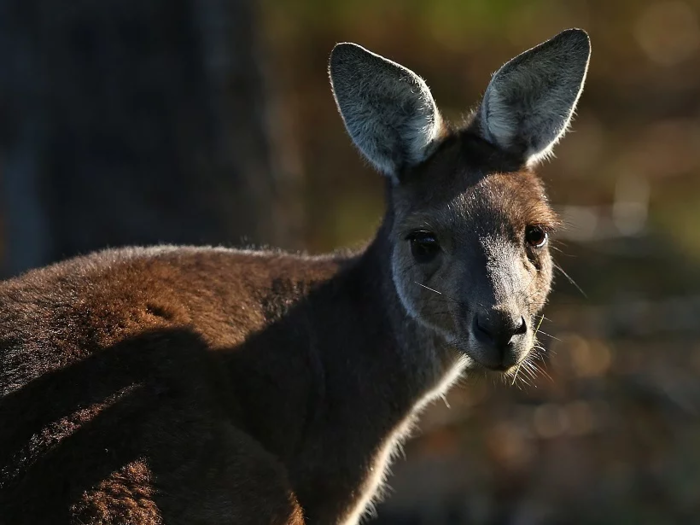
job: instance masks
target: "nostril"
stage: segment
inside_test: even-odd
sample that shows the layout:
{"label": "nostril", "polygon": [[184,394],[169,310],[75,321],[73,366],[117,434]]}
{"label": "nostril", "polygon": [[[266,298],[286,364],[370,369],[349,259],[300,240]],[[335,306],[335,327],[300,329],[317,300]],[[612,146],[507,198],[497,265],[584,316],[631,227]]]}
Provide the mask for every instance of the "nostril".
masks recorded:
{"label": "nostril", "polygon": [[528,329],[526,321],[522,315],[519,319],[504,315],[493,317],[485,317],[475,316],[473,323],[473,330],[476,337],[484,342],[493,343],[500,345],[507,345],[514,341],[514,339],[521,335],[526,334]]}
{"label": "nostril", "polygon": [[489,329],[483,326],[480,322],[478,317],[476,317],[475,320],[475,327],[477,331],[478,332],[487,337],[492,338],[492,334],[489,330]]}

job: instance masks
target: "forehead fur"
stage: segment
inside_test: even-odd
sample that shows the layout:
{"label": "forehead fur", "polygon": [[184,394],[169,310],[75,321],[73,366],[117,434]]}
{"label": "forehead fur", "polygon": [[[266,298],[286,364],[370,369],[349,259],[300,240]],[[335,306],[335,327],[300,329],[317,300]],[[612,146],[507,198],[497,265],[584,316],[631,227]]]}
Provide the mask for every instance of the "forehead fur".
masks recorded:
{"label": "forehead fur", "polygon": [[481,224],[499,229],[506,227],[519,229],[529,225],[540,225],[553,230],[560,222],[550,206],[542,182],[532,170],[525,168],[519,160],[510,157],[487,142],[466,131],[454,134],[444,141],[436,153],[426,162],[403,174],[401,183],[394,191],[394,206],[397,213],[402,219],[410,221],[412,226],[421,227],[418,223],[441,222],[453,222],[456,218],[479,219]]}

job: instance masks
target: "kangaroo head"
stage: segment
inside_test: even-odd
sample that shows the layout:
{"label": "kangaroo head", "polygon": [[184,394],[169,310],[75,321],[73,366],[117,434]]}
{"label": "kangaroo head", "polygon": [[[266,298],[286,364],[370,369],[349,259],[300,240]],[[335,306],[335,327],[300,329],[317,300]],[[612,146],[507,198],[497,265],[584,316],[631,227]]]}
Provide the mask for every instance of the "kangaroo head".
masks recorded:
{"label": "kangaroo head", "polygon": [[531,168],[548,154],[567,129],[584,83],[591,50],[586,32],[572,28],[509,61],[494,74],[480,104],[465,125],[454,129],[443,120],[425,82],[410,70],[354,44],[338,44],[330,58],[330,77],[336,101],[350,136],[363,155],[390,180],[386,225],[391,249],[391,272],[397,294],[406,311],[420,324],[441,334],[445,340],[463,352],[477,366],[507,371],[525,359],[534,345],[539,316],[552,285],[552,263],[547,240],[558,220],[548,203],[543,186]]}

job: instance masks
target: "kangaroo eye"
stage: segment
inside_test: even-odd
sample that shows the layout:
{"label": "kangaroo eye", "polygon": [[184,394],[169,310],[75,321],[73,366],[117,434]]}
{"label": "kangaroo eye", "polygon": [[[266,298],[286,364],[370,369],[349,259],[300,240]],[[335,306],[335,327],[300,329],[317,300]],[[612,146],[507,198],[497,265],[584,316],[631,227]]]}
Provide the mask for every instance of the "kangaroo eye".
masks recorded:
{"label": "kangaroo eye", "polygon": [[527,226],[525,233],[525,238],[527,243],[531,246],[535,248],[540,248],[544,247],[548,240],[548,234],[542,227],[538,226]]}
{"label": "kangaroo eye", "polygon": [[438,241],[436,235],[428,231],[420,230],[411,233],[407,238],[411,246],[411,251],[414,258],[418,263],[428,263],[435,259],[440,251],[440,246]]}

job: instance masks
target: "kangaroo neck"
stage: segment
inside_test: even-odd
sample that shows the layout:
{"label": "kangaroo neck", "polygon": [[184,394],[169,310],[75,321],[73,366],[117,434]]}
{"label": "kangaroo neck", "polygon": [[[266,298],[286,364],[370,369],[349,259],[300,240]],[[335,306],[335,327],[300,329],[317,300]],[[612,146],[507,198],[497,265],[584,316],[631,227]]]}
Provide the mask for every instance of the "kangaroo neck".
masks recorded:
{"label": "kangaroo neck", "polygon": [[[364,321],[358,324],[370,335],[383,333],[383,337],[376,339],[370,351],[377,363],[392,367],[383,371],[400,379],[406,387],[402,390],[408,398],[404,402],[410,406],[417,398],[422,397],[445,372],[445,368],[450,368],[456,358],[453,350],[447,346],[442,337],[433,330],[424,326],[410,316],[400,299],[393,280],[391,231],[393,227],[393,214],[388,212],[373,241],[358,258],[354,268],[347,270],[358,274],[352,281],[360,282],[367,291],[366,302],[369,310],[376,313],[369,320],[362,307],[358,309],[357,316]],[[390,195],[387,204],[391,206]]]}
{"label": "kangaroo neck", "polygon": [[351,260],[330,282],[329,295],[317,298],[329,306],[320,310],[315,322],[334,328],[330,338],[315,346],[321,377],[311,395],[314,399],[301,447],[294,455],[292,477],[299,499],[311,523],[335,523],[332,517],[344,516],[344,523],[355,523],[381,482],[395,444],[402,438],[417,412],[433,397],[442,391],[445,380],[458,366],[458,358],[445,347],[436,334],[409,317],[396,292],[391,275],[391,219],[389,215],[366,250]]}

